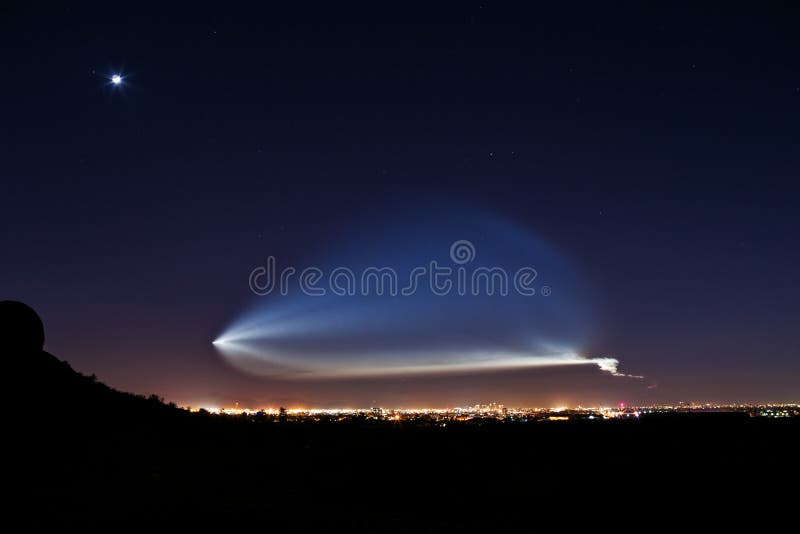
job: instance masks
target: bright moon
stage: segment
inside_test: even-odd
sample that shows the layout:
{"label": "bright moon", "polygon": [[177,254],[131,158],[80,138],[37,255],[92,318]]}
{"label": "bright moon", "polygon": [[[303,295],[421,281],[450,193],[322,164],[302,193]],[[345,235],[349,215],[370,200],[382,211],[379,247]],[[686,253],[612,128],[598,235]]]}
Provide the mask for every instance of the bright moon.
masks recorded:
{"label": "bright moon", "polygon": [[111,80],[112,84],[116,85],[120,85],[122,83],[122,79],[121,75],[117,74],[113,75],[112,74]]}

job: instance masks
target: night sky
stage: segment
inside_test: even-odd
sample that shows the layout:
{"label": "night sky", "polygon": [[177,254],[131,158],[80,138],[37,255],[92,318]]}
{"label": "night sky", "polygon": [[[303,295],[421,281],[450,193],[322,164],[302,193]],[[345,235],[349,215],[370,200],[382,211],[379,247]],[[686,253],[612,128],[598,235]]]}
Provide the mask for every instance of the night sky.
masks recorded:
{"label": "night sky", "polygon": [[[47,328],[46,350],[117,388],[193,405],[294,406],[450,406],[495,401],[517,406],[695,401],[788,402],[800,400],[800,318],[798,176],[800,165],[800,12],[788,4],[568,3],[529,5],[482,2],[324,5],[277,3],[253,9],[218,2],[167,8],[108,2],[92,6],[51,8],[6,4],[0,9],[2,69],[0,135],[0,298],[26,301],[41,314]],[[326,299],[327,312],[300,295],[258,297],[247,287],[250,272],[273,255],[280,266],[391,266],[399,270],[440,254],[457,238],[474,242],[477,260],[512,266],[531,262],[553,289],[552,299],[461,298]],[[358,358],[359,369],[379,369],[387,359],[447,364],[474,348],[524,353],[557,344],[585,358],[617,358],[620,377],[593,365],[403,373],[381,376],[279,377],[228,358],[211,343],[244,321],[270,319],[293,310],[302,325],[275,342],[289,358]]]}

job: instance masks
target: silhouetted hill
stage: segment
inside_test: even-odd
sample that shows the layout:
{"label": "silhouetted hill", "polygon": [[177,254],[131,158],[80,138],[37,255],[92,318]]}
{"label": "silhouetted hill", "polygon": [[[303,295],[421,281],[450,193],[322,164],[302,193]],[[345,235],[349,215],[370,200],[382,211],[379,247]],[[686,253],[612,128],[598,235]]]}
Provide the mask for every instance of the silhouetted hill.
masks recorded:
{"label": "silhouetted hill", "polygon": [[7,365],[12,371],[8,385],[12,392],[12,397],[21,402],[26,409],[46,413],[51,425],[66,421],[72,423],[80,419],[98,419],[126,417],[163,417],[173,415],[180,411],[173,405],[166,405],[157,396],[146,397],[118,391],[98,381],[94,375],[86,376],[74,370],[66,361],[62,361],[43,349],[45,337],[43,323],[35,311],[23,303],[12,301],[0,301],[0,337]]}
{"label": "silhouetted hill", "polygon": [[[269,419],[192,414],[150,398],[120,392],[82,374],[43,350],[44,332],[37,314],[25,305],[1,302],[2,337],[11,349],[4,359],[15,367],[14,387],[33,400],[15,418],[10,440],[14,452],[4,458],[21,475],[11,484],[26,526],[65,526],[154,529],[217,526],[226,530],[250,524],[273,531],[432,532],[480,529],[491,532],[530,531],[543,517],[556,515],[565,527],[582,518],[613,525],[632,511],[648,511],[661,527],[695,525],[703,517],[719,525],[734,516],[718,515],[715,510],[743,505],[750,511],[767,502],[771,514],[792,502],[793,495],[782,490],[797,482],[798,422],[732,416],[644,418],[637,421],[578,421],[566,423],[423,426],[352,421],[345,423],[279,423]],[[683,514],[683,503],[700,501],[704,508]]]}

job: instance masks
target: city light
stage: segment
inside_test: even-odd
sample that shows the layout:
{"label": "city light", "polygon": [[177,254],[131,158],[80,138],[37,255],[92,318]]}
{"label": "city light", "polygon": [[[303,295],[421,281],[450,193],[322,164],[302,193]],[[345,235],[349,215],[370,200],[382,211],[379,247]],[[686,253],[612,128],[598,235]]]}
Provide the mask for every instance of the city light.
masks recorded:
{"label": "city light", "polygon": [[227,407],[184,407],[193,412],[203,410],[212,414],[232,416],[283,417],[296,421],[337,421],[374,420],[399,422],[408,421],[435,423],[442,426],[447,422],[479,422],[489,420],[508,422],[526,422],[632,420],[662,414],[701,413],[738,413],[752,417],[783,418],[800,417],[800,404],[759,405],[755,404],[710,404],[680,403],[676,405],[659,405],[633,406],[621,403],[613,407],[574,407],[560,406],[552,408],[513,408],[495,402],[462,407],[370,408],[315,408],[297,407],[285,408],[265,407],[259,408]]}

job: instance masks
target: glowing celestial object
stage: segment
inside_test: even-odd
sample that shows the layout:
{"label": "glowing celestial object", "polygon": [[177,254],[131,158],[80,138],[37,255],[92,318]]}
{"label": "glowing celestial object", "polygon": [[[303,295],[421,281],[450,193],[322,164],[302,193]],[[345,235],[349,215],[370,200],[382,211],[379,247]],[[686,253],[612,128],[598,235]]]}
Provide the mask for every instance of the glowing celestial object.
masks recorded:
{"label": "glowing celestial object", "polygon": [[111,76],[111,83],[114,85],[121,85],[123,80],[122,76],[118,74],[115,74]]}
{"label": "glowing celestial object", "polygon": [[[452,289],[458,286],[458,269],[464,269],[466,280],[480,268],[516,272],[520,266],[535,266],[537,279],[558,288],[557,294],[486,294],[435,293],[422,285],[414,286],[414,291],[394,294],[343,294],[332,291],[315,295],[291,289],[254,304],[219,334],[212,344],[226,361],[238,369],[251,374],[276,378],[329,379],[490,372],[562,366],[593,366],[614,377],[633,377],[621,372],[618,358],[585,356],[582,349],[591,330],[590,311],[581,277],[561,254],[542,239],[511,222],[495,216],[467,209],[416,208],[414,223],[373,223],[374,233],[359,233],[357,245],[344,240],[335,252],[318,258],[319,272],[333,272],[335,266],[346,266],[349,272],[365,273],[377,260],[395,274],[398,280],[408,280],[405,275],[436,260],[450,267]],[[273,261],[265,270],[270,280],[284,279],[276,274],[278,262]],[[424,242],[414,236],[426,235]]]}

